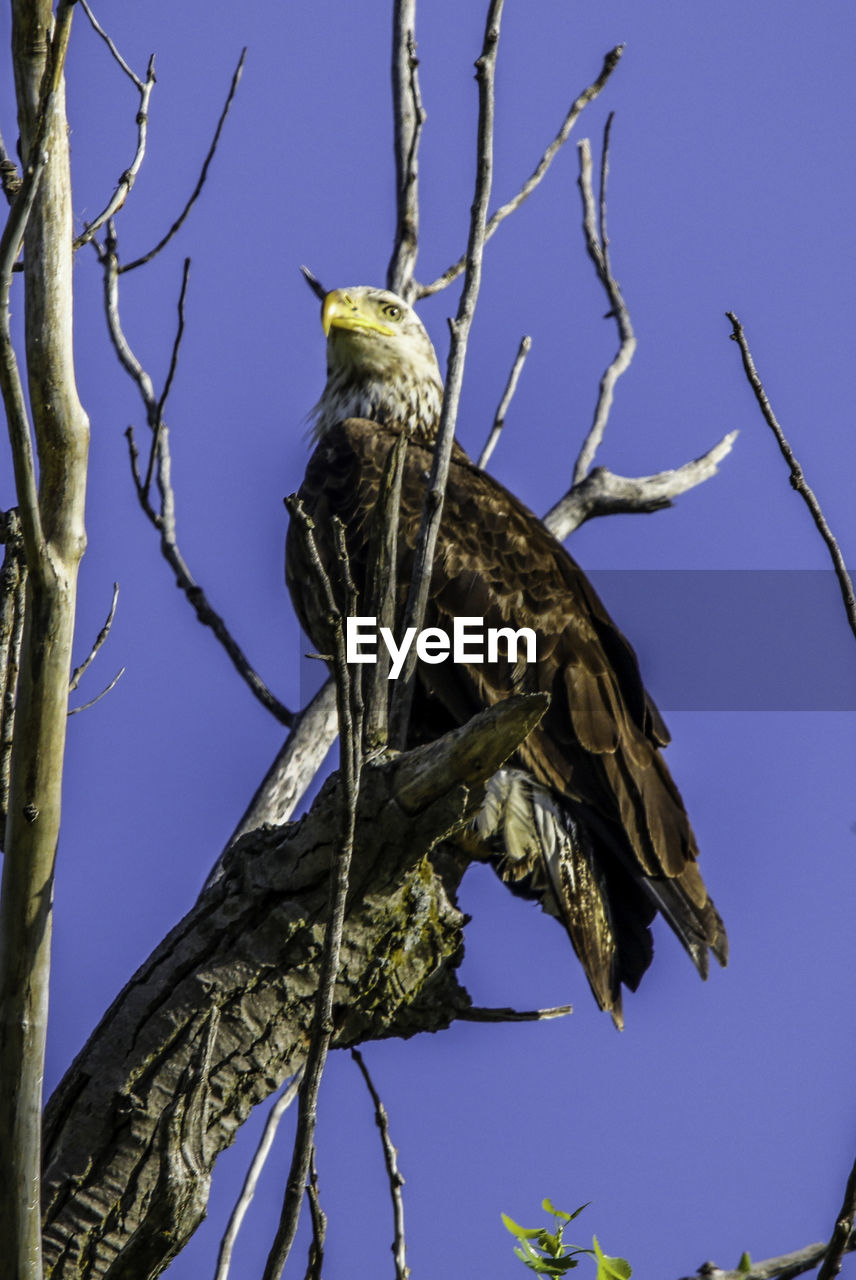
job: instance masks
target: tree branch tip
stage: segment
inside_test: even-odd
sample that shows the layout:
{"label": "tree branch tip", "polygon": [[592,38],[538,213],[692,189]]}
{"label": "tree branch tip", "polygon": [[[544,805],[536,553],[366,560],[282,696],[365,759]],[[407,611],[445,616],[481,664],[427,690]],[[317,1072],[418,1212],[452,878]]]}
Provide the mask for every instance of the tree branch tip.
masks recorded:
{"label": "tree branch tip", "polygon": [[299,270],[303,278],[308,286],[319,300],[323,301],[326,295],[326,291],[318,279],[307,265],[301,264]]}

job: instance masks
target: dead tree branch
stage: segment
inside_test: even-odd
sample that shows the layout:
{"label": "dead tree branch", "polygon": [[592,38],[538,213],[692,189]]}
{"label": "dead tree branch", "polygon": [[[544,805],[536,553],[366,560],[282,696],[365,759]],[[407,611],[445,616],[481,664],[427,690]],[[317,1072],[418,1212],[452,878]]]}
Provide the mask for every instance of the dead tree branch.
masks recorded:
{"label": "dead tree branch", "polygon": [[[160,537],[161,553],[173,572],[177,584],[193,607],[200,622],[211,629],[231,660],[233,665],[254,695],[282,724],[291,725],[295,715],[278,700],[251,665],[221,616],[210,603],[205,592],[194,579],[179,548],[176,530],[175,497],[171,479],[171,458],[168,430],[162,416],[163,405],[174,374],[184,322],[184,300],[186,295],[188,263],[185,263],[179,306],[179,321],[166,385],[160,397],[156,395],[152,381],[128,343],[120,320],[118,279],[120,274],[114,224],[110,221],[105,246],[93,240],[104,274],[105,309],[110,337],[121,364],[137,386],[145,409],[147,423],[152,434],[152,445],[146,476],[142,476],[133,428],[126,429],[133,480],[140,506]],[[150,487],[154,475],[161,499],[157,508],[151,502]]]}
{"label": "dead tree branch", "polygon": [[321,1280],[326,1234],[327,1218],[321,1206],[316,1165],[316,1149],[313,1144],[310,1162],[309,1179],[306,1189],[312,1227],[312,1239],[310,1245],[305,1280]]}
{"label": "dead tree branch", "polygon": [[608,314],[615,319],[619,336],[619,349],[601,379],[593,421],[574,466],[572,484],[579,484],[588,474],[607,425],[617,380],[629,367],[636,349],[636,343],[629,312],[611,268],[606,221],[606,186],[608,171],[610,134],[613,117],[611,112],[605,128],[602,152],[599,206],[596,207],[592,184],[592,164],[589,140],[584,138],[578,145],[580,168],[578,181],[583,205],[583,224],[586,247],[609,300],[610,310]]}
{"label": "dead tree branch", "polygon": [[[205,889],[195,907],[169,934],[117,998],[61,1083],[47,1109],[45,1139],[45,1255],[53,1280],[77,1280],[82,1255],[88,1258],[90,1280],[104,1277],[111,1265],[129,1276],[144,1258],[148,1273],[180,1249],[200,1219],[212,1164],[252,1108],[305,1061],[329,906],[329,880],[341,836],[343,784],[334,776],[300,824],[252,832],[232,849],[220,881]],[[445,1026],[469,1001],[453,975],[460,956],[462,918],[450,902],[463,868],[444,870],[445,883],[425,859],[425,852],[469,820],[478,803],[481,785],[517,747],[546,709],[544,695],[510,698],[437,742],[362,769],[343,945],[335,996],[333,1047],[350,1047],[367,1039]],[[180,1119],[190,1087],[183,1074],[197,1051],[205,1015],[217,1008],[220,1025],[208,1068],[206,1137],[177,1198],[171,1169],[183,1160]],[[173,1131],[161,1131],[164,1099],[171,1099]]]}
{"label": "dead tree branch", "polygon": [[419,87],[415,32],[416,0],[395,0],[393,22],[392,77],[396,179],[396,229],[393,249],[387,272],[387,287],[410,303],[417,292],[413,278],[418,251],[419,223],[418,158],[420,138],[425,116]]}
{"label": "dead tree branch", "polygon": [[324,568],[314,536],[312,522],[305,512],[299,499],[289,499],[286,503],[320,587],[328,614],[328,625],[333,640],[338,719],[341,739],[341,780],[343,791],[339,844],[330,873],[329,918],[325,934],[311,1034],[299,1093],[297,1130],[280,1220],[263,1274],[263,1280],[279,1280],[294,1241],[309,1174],[317,1116],[318,1093],[334,1028],[333,1015],[334,990],[339,970],[351,865],[353,855],[362,768],[362,704],[358,678],[353,682],[347,660],[343,617],[355,612],[355,593],[348,562],[343,528],[338,520],[333,523],[338,549],[338,570],[344,597],[344,610],[339,606],[331,579]]}
{"label": "dead tree branch", "polygon": [[790,469],[790,483],[805,501],[814,522],[829,551],[838,581],[850,628],[856,636],[856,598],[853,585],[838,543],[831,531],[816,496],[806,480],[803,472],[777,419],[756,368],[743,327],[734,312],[725,313],[732,324],[731,338],[739,345],[746,376],[765,420],[773,432],[782,454]]}
{"label": "dead tree branch", "polygon": [[837,1216],[835,1225],[818,1275],[817,1280],[833,1280],[840,1272],[843,1258],[849,1247],[853,1233],[856,1216],[856,1162],[854,1162],[847,1181],[842,1206]]}
{"label": "dead tree branch", "polygon": [[[466,275],[456,318],[450,323],[451,339],[441,416],[414,559],[414,570],[403,623],[404,630],[411,626],[419,630],[423,623],[451,455],[470,330],[480,287],[486,228],[486,218],[493,177],[493,146],[495,103],[495,67],[504,0],[490,0],[482,52],[476,63],[479,104],[475,192],[472,206],[466,262]],[[390,715],[390,741],[393,746],[402,746],[406,739],[415,682],[416,653],[411,649],[396,687]]]}
{"label": "dead tree branch", "polygon": [[360,1051],[355,1048],[350,1052],[364,1079],[375,1109],[375,1121],[380,1133],[384,1159],[393,1207],[394,1233],[392,1248],[395,1267],[396,1280],[407,1280],[411,1272],[406,1263],[406,1247],[402,1190],[405,1180],[398,1167],[398,1152],[391,1139],[387,1113]]}
{"label": "dead tree branch", "polygon": [[[750,1271],[732,1270],[723,1270],[708,1263],[698,1271],[694,1277],[684,1277],[683,1280],[699,1280],[699,1278],[714,1280],[794,1280],[798,1276],[815,1269],[821,1263],[829,1248],[828,1242],[819,1242],[793,1252],[752,1263]],[[844,1252],[856,1252],[856,1233],[851,1233]]]}
{"label": "dead tree branch", "polygon": [[150,98],[156,82],[154,53],[149,59],[145,79],[140,79],[121,55],[111,38],[98,22],[86,0],[78,0],[94,30],[106,44],[112,56],[124,73],[133,83],[139,94],[139,103],[136,115],[137,141],[135,153],[130,165],[121,175],[110,199],[101,213],[85,225],[84,230],[73,242],[76,249],[89,242],[97,232],[124,204],[134,185],[145,156],[147,142]]}
{"label": "dead tree branch", "polygon": [[[518,208],[529,197],[545,176],[556,155],[567,140],[579,116],[585,107],[599,95],[618,64],[624,49],[624,45],[618,45],[607,54],[600,75],[573,102],[556,136],[547,148],[532,173],[514,197],[496,210],[487,222],[485,230],[485,241],[489,240],[504,220]],[[440,276],[429,284],[415,286],[415,298],[421,298],[433,295],[451,284],[464,270],[467,264],[467,255],[463,255]]]}
{"label": "dead tree branch", "polygon": [[485,468],[498,442],[505,423],[505,419],[517,386],[521,372],[532,343],[531,336],[524,336],[521,340],[506,386],[496,412],[491,431],[478,459],[477,465],[481,470]]}
{"label": "dead tree branch", "polygon": [[153,248],[141,256],[118,268],[121,273],[132,271],[149,262],[161,252],[182,227],[202,191],[206,181],[211,163],[216,153],[225,124],[233,103],[243,71],[247,50],[243,48],[231,80],[227,96],[218,121],[212,141],[203,163],[198,180],[185,205],[167,232]]}
{"label": "dead tree branch", "polygon": [[595,467],[581,483],[573,486],[546,514],[543,521],[560,542],[587,520],[595,517],[620,513],[649,513],[669,507],[677,496],[702,483],[716,474],[723,459],[729,454],[738,435],[738,431],[732,431],[705,454],[675,469],[641,477],[625,477],[614,474],[604,467]]}
{"label": "dead tree branch", "polygon": [[110,608],[104,624],[97,636],[89,652],[84,660],[73,672],[69,684],[69,692],[74,692],[77,688],[82,677],[91,664],[108,637],[114,620],[118,601],[119,589],[119,582],[114,582]]}
{"label": "dead tree branch", "polygon": [[303,1076],[303,1066],[301,1066],[270,1110],[259,1143],[244,1180],[239,1197],[231,1214],[219,1250],[217,1267],[214,1280],[228,1280],[234,1246],[245,1216],[254,1197],[258,1182],[274,1142],[280,1121],[297,1096],[300,1083]]}

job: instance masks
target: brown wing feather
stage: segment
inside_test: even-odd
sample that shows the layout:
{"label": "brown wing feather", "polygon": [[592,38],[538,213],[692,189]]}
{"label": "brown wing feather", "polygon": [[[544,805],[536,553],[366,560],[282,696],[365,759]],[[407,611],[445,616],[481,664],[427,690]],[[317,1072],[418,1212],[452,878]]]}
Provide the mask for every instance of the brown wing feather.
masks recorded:
{"label": "brown wing feather", "polygon": [[[669,736],[642,684],[634,652],[611,619],[582,571],[534,515],[456,447],[451,466],[425,624],[451,630],[455,616],[483,616],[487,626],[533,627],[538,636],[538,662],[515,667],[504,661],[476,666],[447,662],[422,668],[423,692],[442,705],[451,722],[461,723],[481,707],[521,690],[546,690],[552,695],[549,710],[518,752],[519,761],[537,783],[569,802],[593,840],[588,875],[597,890],[588,906],[581,899],[561,912],[600,1004],[615,1011],[620,1007],[620,981],[634,988],[651,956],[631,935],[660,908],[702,972],[706,972],[708,947],[725,962],[725,931],[695,866],[697,846],[679,794],[658,749]],[[355,581],[363,582],[374,504],[394,430],[351,418],[325,434],[310,461],[301,494],[323,540],[326,517],[335,513],[344,521]],[[399,595],[406,595],[431,458],[430,450],[412,441],[407,450],[399,526]],[[314,592],[301,589],[309,579],[296,538],[288,540],[287,579],[303,626],[317,644],[322,624]],[[625,961],[614,959],[622,941],[602,943],[604,902],[612,894],[612,934],[627,933]],[[653,905],[642,920],[638,900],[641,891]]]}

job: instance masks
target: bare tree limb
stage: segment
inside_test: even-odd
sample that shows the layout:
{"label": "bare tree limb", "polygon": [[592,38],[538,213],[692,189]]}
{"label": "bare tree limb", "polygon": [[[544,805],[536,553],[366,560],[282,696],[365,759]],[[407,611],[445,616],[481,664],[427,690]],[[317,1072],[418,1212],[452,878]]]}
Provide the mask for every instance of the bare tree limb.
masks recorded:
{"label": "bare tree limb", "polygon": [[301,1066],[270,1109],[259,1143],[244,1180],[239,1197],[233,1209],[220,1245],[215,1280],[228,1280],[234,1246],[245,1216],[254,1197],[261,1174],[273,1145],[281,1119],[296,1097],[304,1070]]}
{"label": "bare tree limb", "polygon": [[156,82],[155,71],[155,55],[151,55],[148,63],[145,80],[140,79],[121,55],[113,41],[97,21],[86,0],[78,0],[94,30],[106,43],[114,59],[135,86],[139,94],[139,103],[136,115],[137,141],[135,153],[129,166],[121,175],[112,196],[103,210],[92,220],[85,225],[83,232],[73,241],[76,249],[89,242],[100,228],[123,206],[134,185],[145,156],[147,141],[150,98]]}
{"label": "bare tree limb", "polygon": [[705,481],[717,473],[720,462],[729,454],[738,435],[738,431],[732,431],[706,453],[678,468],[643,477],[621,477],[602,467],[595,467],[581,483],[573,486],[545,515],[544,523],[560,542],[589,518],[620,513],[643,513],[652,512],[671,506],[674,498]]}
{"label": "bare tree limb", "polygon": [[774,433],[781,452],[790,469],[790,483],[805,501],[814,522],[829,551],[838,581],[848,621],[852,631],[856,636],[856,600],[853,583],[847,570],[843,555],[834,536],[831,531],[815,494],[805,479],[804,474],[776,417],[757,370],[742,325],[734,312],[725,313],[732,324],[731,337],[740,347],[745,373],[766,422]]}
{"label": "bare tree limb", "polygon": [[[408,437],[401,432],[389,453],[381,479],[373,520],[372,541],[366,578],[365,598],[369,609],[377,619],[378,625],[394,630],[397,597],[398,535],[400,502]],[[367,752],[386,746],[388,741],[389,684],[390,654],[385,646],[369,675],[367,691],[367,711],[364,730],[364,742]]]}
{"label": "bare tree limb", "polygon": [[579,484],[589,472],[606,428],[617,380],[629,367],[636,349],[636,343],[629,312],[611,268],[606,223],[606,182],[608,173],[609,143],[613,116],[611,112],[606,125],[603,142],[599,210],[596,209],[592,185],[592,166],[590,146],[587,138],[578,143],[580,169],[578,182],[583,202],[583,223],[586,246],[610,303],[610,315],[615,318],[619,334],[619,350],[602,376],[593,421],[574,466],[572,484]]}
{"label": "bare tree limb", "polygon": [[[572,103],[559,131],[545,151],[533,172],[515,196],[495,211],[487,223],[485,230],[485,240],[489,240],[503,221],[519,207],[542,181],[556,155],[567,140],[582,110],[599,95],[620,60],[625,46],[619,44],[607,54],[600,75]],[[467,259],[465,254],[429,285],[416,285],[415,296],[421,298],[432,295],[447,287],[465,270]]]}
{"label": "bare tree limb", "polygon": [[[497,49],[504,0],[491,0],[488,11],[482,52],[476,63],[479,105],[475,193],[472,205],[464,284],[455,321],[450,322],[451,339],[441,416],[414,559],[414,569],[403,626],[422,628],[450,461],[470,330],[480,287],[487,212],[493,178],[493,145],[495,102],[494,86]],[[411,648],[395,690],[390,717],[390,743],[401,748],[406,739],[415,682],[416,654]]]}
{"label": "bare tree limb", "polygon": [[110,608],[104,624],[97,636],[89,652],[84,660],[73,672],[69,684],[69,692],[74,692],[77,688],[81,679],[103,645],[110,633],[115,615],[118,601],[119,589],[119,582],[114,582]]}
{"label": "bare tree limb", "polygon": [[485,468],[497,444],[505,423],[505,419],[519,379],[522,369],[531,346],[531,336],[524,336],[521,340],[506,386],[496,412],[491,431],[479,457],[477,465],[481,470]]}
{"label": "bare tree limb", "polygon": [[568,1016],[573,1012],[573,1005],[563,1005],[530,1011],[517,1011],[510,1007],[492,1008],[473,1006],[461,1010],[457,1015],[457,1020],[494,1023],[543,1021]]}
{"label": "bare tree limb", "polygon": [[817,1280],[833,1280],[840,1273],[843,1258],[853,1233],[856,1216],[856,1162],[853,1163],[847,1182],[842,1205],[837,1218]]}
{"label": "bare tree limb", "polygon": [[323,302],[327,292],[309,267],[301,264],[300,271],[306,283],[318,299]]}
{"label": "bare tree limb", "polygon": [[106,695],[110,693],[124,674],[126,669],[123,665],[107,686],[98,694],[86,703],[68,710],[68,716],[74,715],[91,708],[103,699]]}
{"label": "bare tree limb", "polygon": [[233,103],[242,74],[247,52],[245,47],[242,51],[232,77],[228,93],[218,121],[212,141],[203,163],[197,183],[181,212],[161,240],[150,250],[133,261],[122,265],[119,269],[120,273],[128,272],[146,264],[161,252],[182,227],[204,186],[210,165],[216,152],[225,123]]}
{"label": "bare tree limb", "polygon": [[[306,551],[325,600],[334,647],[338,718],[341,737],[341,773],[343,792],[339,848],[330,870],[329,921],[325,935],[312,1028],[298,1102],[297,1130],[279,1224],[264,1269],[263,1280],[279,1280],[295,1238],[310,1165],[316,1123],[318,1092],[333,1031],[333,995],[338,975],[356,827],[362,767],[362,706],[358,680],[354,685],[346,657],[343,614],[317,548],[311,519],[307,517],[299,499],[286,499],[289,512],[304,541]],[[344,589],[346,614],[354,613],[355,593],[350,574],[342,524],[336,519],[334,527],[339,556],[339,569]]]}
{"label": "bare tree limb", "polygon": [[[683,1280],[696,1280],[700,1277],[711,1280],[795,1280],[795,1277],[815,1269],[821,1262],[828,1249],[828,1242],[819,1242],[793,1252],[752,1263],[750,1271],[732,1270],[723,1270],[709,1263],[700,1268],[695,1277],[684,1277]],[[856,1252],[856,1233],[852,1233],[847,1242],[845,1252]]]}
{"label": "bare tree limb", "polygon": [[408,1280],[411,1271],[406,1262],[406,1247],[402,1190],[405,1180],[398,1167],[398,1152],[391,1139],[387,1112],[379,1095],[360,1051],[355,1048],[350,1052],[363,1077],[373,1102],[375,1111],[375,1121],[380,1133],[384,1159],[393,1207],[394,1233],[392,1248],[395,1267],[396,1280]]}
{"label": "bare tree limb", "polygon": [[305,1280],[321,1280],[326,1235],[327,1217],[321,1206],[320,1201],[316,1162],[316,1149],[313,1143],[310,1160],[309,1181],[306,1188],[312,1227],[312,1240],[310,1244]]}
{"label": "bare tree limb", "polygon": [[[295,715],[278,700],[251,665],[221,616],[210,603],[205,592],[195,581],[183,557],[177,541],[174,491],[171,480],[171,458],[168,429],[163,421],[161,410],[173,376],[184,325],[184,307],[189,267],[186,260],[179,303],[179,323],[166,386],[160,398],[156,395],[152,380],[132,350],[123,331],[119,311],[119,269],[114,224],[111,219],[104,247],[93,240],[104,274],[105,311],[111,340],[121,364],[138,387],[153,440],[146,479],[140,472],[138,451],[131,426],[126,431],[134,486],[142,509],[160,536],[161,553],[172,569],[177,584],[193,607],[200,622],[211,629],[237,670],[256,698],[283,724],[291,725]],[[160,496],[159,509],[152,504],[149,485],[154,470]]]}
{"label": "bare tree limb", "polygon": [[419,86],[415,31],[416,0],[395,0],[393,22],[392,74],[396,177],[396,229],[394,245],[387,272],[387,287],[410,303],[417,292],[413,277],[418,251],[419,223],[418,154],[421,132],[425,119]]}

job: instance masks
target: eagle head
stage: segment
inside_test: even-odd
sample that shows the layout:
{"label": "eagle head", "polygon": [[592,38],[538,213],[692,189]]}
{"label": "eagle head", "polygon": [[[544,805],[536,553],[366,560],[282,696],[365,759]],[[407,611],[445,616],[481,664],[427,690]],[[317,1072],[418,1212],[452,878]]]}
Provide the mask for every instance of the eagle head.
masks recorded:
{"label": "eagle head", "polygon": [[437,432],[443,395],[443,383],[434,349],[422,322],[408,303],[392,292],[362,285],[328,292],[323,300],[321,318],[327,341],[327,381],[322,396],[311,414],[316,440],[337,423],[351,417],[365,418],[431,441]]}

